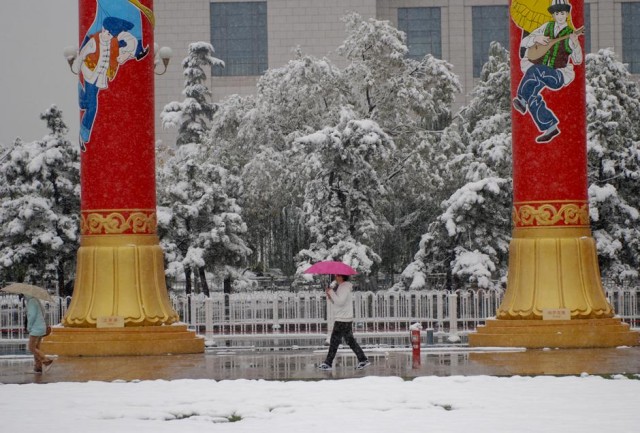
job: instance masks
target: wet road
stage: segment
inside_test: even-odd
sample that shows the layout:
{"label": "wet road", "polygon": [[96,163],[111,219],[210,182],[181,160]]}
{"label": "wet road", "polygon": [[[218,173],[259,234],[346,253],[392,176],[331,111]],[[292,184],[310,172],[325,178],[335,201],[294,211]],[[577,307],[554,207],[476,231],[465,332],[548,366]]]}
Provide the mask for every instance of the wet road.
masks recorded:
{"label": "wet road", "polygon": [[573,375],[585,372],[591,374],[640,374],[640,348],[584,349],[518,350],[504,351],[486,348],[480,351],[457,347],[422,350],[419,366],[413,364],[411,350],[378,349],[365,351],[372,362],[371,366],[361,371],[354,369],[356,362],[355,356],[348,349],[339,351],[332,372],[319,371],[316,367],[324,358],[325,350],[252,351],[210,350],[204,354],[132,357],[61,357],[56,360],[51,370],[41,375],[31,373],[33,367],[32,358],[24,356],[12,356],[0,357],[0,383],[37,383],[130,380],[225,379],[307,380],[354,378],[371,375],[410,378],[421,376],[480,375],[508,376],[515,375]]}

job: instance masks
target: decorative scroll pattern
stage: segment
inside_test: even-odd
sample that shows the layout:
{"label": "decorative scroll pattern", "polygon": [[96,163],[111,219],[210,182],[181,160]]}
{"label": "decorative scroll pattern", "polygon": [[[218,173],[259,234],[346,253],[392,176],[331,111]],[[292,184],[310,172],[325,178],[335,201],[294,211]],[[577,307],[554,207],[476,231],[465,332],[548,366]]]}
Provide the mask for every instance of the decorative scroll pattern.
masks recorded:
{"label": "decorative scroll pattern", "polygon": [[157,222],[155,210],[139,210],[117,210],[83,211],[81,217],[81,234],[85,235],[108,234],[155,234],[157,229]]}
{"label": "decorative scroll pattern", "polygon": [[589,223],[589,218],[588,203],[533,203],[531,204],[516,204],[513,209],[513,222],[515,227],[538,226],[552,226],[556,225],[571,226],[587,226]]}

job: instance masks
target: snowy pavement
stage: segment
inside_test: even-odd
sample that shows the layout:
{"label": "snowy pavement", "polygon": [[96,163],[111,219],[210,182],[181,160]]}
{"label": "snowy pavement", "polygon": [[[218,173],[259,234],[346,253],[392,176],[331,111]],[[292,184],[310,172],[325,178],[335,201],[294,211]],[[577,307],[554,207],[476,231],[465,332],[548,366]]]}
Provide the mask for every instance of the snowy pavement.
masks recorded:
{"label": "snowy pavement", "polygon": [[461,432],[635,432],[640,424],[637,397],[640,393],[640,347],[610,349],[473,351],[462,348],[442,350],[423,350],[420,366],[413,366],[409,350],[369,350],[368,354],[373,364],[363,371],[354,370],[354,355],[347,350],[340,352],[333,372],[318,371],[315,365],[323,360],[324,351],[238,352],[222,349],[203,355],[185,355],[140,357],[58,358],[51,371],[41,376],[30,374],[31,358],[23,356],[0,357],[0,423],[2,431],[28,433],[75,431],[90,432],[253,432]]}
{"label": "snowy pavement", "polygon": [[520,432],[636,432],[640,422],[640,413],[637,409],[637,397],[640,392],[640,375],[606,378],[585,375],[581,376],[559,377],[547,376],[502,378],[486,376],[419,377],[409,380],[393,377],[368,376],[356,379],[309,381],[223,380],[198,380],[62,383],[15,385],[0,385],[0,420],[3,431],[29,433],[78,431],[86,433],[127,432],[145,433],[192,432],[357,432]]}

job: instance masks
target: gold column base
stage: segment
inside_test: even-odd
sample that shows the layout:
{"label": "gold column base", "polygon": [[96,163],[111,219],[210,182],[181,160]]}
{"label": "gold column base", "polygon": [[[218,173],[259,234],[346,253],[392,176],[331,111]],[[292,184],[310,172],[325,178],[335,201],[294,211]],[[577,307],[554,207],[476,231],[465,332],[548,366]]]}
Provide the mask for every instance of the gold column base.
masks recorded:
{"label": "gold column base", "polygon": [[82,237],[77,257],[76,279],[71,303],[62,323],[66,327],[95,328],[99,317],[119,316],[124,318],[125,326],[149,326],[169,324],[179,321],[179,317],[170,303],[167,291],[164,270],[163,254],[157,235],[106,235],[94,236],[88,235]]}
{"label": "gold column base", "polygon": [[509,271],[506,293],[496,315],[497,319],[520,320],[541,320],[545,309],[569,309],[572,319],[603,318],[613,317],[614,313],[605,296],[601,281],[595,243],[589,228],[537,227],[533,228],[515,228],[509,250]]}
{"label": "gold column base", "polygon": [[204,352],[204,339],[198,336],[192,331],[188,331],[187,325],[172,325],[170,326],[156,326],[113,328],[62,328],[54,327],[51,334],[42,340],[41,349],[47,354],[63,356],[110,356],[143,355],[187,354]]}
{"label": "gold column base", "polygon": [[[509,273],[506,293],[496,315],[497,320],[488,320],[485,326],[479,326],[476,332],[469,335],[469,346],[545,348],[599,348],[640,345],[640,333],[631,331],[628,324],[622,323],[619,318],[613,318],[614,312],[606,298],[601,283],[595,243],[589,228],[537,227],[533,228],[518,228],[514,230],[509,252]],[[565,309],[570,312],[570,320],[543,320],[543,311]]]}
{"label": "gold column base", "polygon": [[469,345],[475,347],[515,347],[538,348],[606,348],[624,346],[636,346],[640,344],[640,332],[631,331],[628,324],[624,323],[618,318],[606,318],[604,319],[587,319],[562,321],[556,320],[488,320],[485,326],[479,326],[476,332],[469,334]]}

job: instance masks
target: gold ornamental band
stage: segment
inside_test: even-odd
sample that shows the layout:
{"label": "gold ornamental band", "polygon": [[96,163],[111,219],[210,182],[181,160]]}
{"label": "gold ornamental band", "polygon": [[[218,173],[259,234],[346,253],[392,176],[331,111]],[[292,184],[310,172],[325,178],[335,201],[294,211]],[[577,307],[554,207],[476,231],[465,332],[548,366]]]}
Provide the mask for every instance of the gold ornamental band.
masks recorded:
{"label": "gold ornamental band", "polygon": [[514,203],[512,215],[514,227],[527,227],[576,226],[589,227],[589,207],[587,201],[552,201],[548,202],[518,202]]}
{"label": "gold ornamental band", "polygon": [[83,210],[81,213],[81,235],[94,235],[107,234],[111,235],[126,234],[155,234],[157,229],[156,209],[101,209],[99,210]]}
{"label": "gold ornamental band", "polygon": [[136,246],[150,246],[159,245],[159,240],[158,236],[154,234],[155,235],[115,235],[105,236],[85,235],[81,236],[81,240],[80,247],[113,247]]}
{"label": "gold ornamental band", "polygon": [[512,238],[523,239],[530,239],[553,238],[559,239],[564,238],[573,238],[592,237],[592,233],[590,227],[573,227],[552,226],[548,227],[515,227],[512,232]]}

